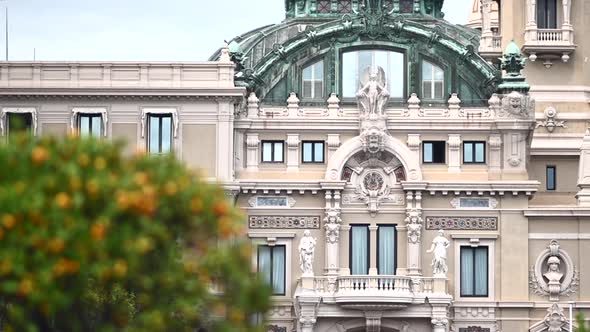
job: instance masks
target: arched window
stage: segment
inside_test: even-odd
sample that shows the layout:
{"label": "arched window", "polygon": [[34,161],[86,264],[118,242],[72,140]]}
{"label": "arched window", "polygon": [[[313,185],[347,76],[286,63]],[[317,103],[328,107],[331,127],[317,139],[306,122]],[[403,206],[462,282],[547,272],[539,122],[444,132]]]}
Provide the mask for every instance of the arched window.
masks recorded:
{"label": "arched window", "polygon": [[306,99],[319,99],[324,97],[323,93],[324,79],[324,66],[323,61],[319,61],[303,69],[302,78],[302,83],[303,91],[302,96]]}
{"label": "arched window", "polygon": [[404,55],[398,52],[379,50],[363,50],[344,53],[342,59],[342,94],[344,98],[354,98],[359,90],[365,86],[369,79],[370,74],[377,74],[379,80],[389,92],[392,98],[403,98],[404,94],[405,75],[404,72]]}
{"label": "arched window", "polygon": [[444,71],[439,67],[427,61],[422,61],[422,98],[427,99],[442,99],[444,94]]}

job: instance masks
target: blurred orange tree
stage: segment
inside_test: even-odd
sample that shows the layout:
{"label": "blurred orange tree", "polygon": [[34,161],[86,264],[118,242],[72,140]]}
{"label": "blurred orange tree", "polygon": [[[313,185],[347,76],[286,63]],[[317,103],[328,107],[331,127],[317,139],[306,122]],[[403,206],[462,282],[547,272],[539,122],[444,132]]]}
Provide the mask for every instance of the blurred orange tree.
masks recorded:
{"label": "blurred orange tree", "polygon": [[[249,319],[253,314],[266,311],[269,304],[269,289],[251,272],[250,245],[234,239],[243,233],[243,219],[225,198],[222,189],[203,182],[172,156],[122,158],[120,144],[101,143],[93,140],[41,138],[37,140],[22,136],[0,147],[0,300],[4,305],[4,328],[6,332],[64,331],[193,331],[193,327],[205,327],[207,331],[259,331]],[[211,292],[211,282],[222,292]]]}

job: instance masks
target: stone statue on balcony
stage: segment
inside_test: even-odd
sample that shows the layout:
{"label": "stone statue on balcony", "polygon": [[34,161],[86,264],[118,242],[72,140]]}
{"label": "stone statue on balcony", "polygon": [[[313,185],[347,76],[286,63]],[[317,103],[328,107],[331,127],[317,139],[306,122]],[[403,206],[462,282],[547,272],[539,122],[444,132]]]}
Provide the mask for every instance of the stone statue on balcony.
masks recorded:
{"label": "stone statue on balcony", "polygon": [[384,112],[384,108],[390,96],[389,92],[386,89],[386,79],[384,70],[380,67],[377,73],[373,72],[369,74],[367,83],[357,92],[357,95],[359,106],[362,112],[362,117],[367,117],[382,116]]}
{"label": "stone statue on balcony", "polygon": [[433,239],[431,247],[426,253],[434,253],[434,257],[432,262],[433,270],[433,276],[445,278],[448,270],[447,263],[447,250],[450,244],[449,240],[444,236],[444,230],[439,230],[437,236]]}
{"label": "stone statue on balcony", "polygon": [[301,240],[299,245],[300,261],[300,266],[304,276],[313,276],[313,262],[316,243],[316,239],[312,237],[309,230],[305,230],[304,235]]}

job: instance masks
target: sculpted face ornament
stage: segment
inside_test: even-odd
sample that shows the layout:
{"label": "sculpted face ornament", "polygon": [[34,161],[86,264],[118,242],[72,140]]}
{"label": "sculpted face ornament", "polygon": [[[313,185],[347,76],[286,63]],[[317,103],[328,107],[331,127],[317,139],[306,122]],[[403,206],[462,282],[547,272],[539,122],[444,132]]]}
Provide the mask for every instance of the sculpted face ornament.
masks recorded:
{"label": "sculpted face ornament", "polygon": [[367,152],[374,154],[379,152],[384,151],[385,146],[384,139],[384,135],[385,135],[382,131],[377,128],[371,128],[364,132],[362,137],[363,149],[366,153]]}
{"label": "sculpted face ornament", "polygon": [[526,96],[518,92],[514,91],[509,94],[504,96],[502,100],[502,109],[498,115],[502,117],[506,117],[527,119],[531,117],[531,115],[534,110],[534,100],[530,96]]}

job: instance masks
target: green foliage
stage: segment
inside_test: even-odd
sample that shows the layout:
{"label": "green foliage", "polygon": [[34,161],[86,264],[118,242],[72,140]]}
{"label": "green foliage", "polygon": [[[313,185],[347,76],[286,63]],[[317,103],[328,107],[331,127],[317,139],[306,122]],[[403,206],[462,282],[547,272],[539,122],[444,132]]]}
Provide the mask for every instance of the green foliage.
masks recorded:
{"label": "green foliage", "polygon": [[[138,156],[126,159],[121,156],[121,146],[74,138],[60,140],[45,138],[36,141],[21,135],[0,148],[0,297],[6,304],[5,331],[31,332],[42,331],[191,331],[194,326],[206,327],[208,331],[259,331],[248,319],[250,315],[268,310],[269,290],[252,272],[250,263],[251,247],[245,242],[230,240],[243,232],[243,218],[226,201],[222,189],[202,182],[172,156],[153,158]],[[209,289],[212,281],[223,291],[215,293]]]}
{"label": "green foliage", "polygon": [[585,321],[584,317],[580,312],[577,317],[577,325],[578,325],[577,329],[574,330],[577,332],[590,332],[590,327]]}

